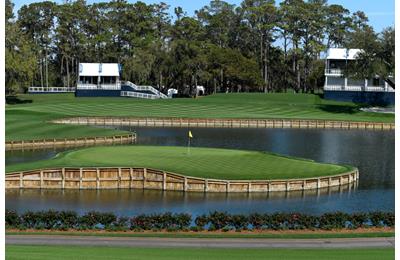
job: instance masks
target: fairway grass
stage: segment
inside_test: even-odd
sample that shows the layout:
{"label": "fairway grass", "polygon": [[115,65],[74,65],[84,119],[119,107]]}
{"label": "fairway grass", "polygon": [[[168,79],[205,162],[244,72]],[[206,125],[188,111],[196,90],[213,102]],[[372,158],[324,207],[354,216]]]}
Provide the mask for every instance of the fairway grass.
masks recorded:
{"label": "fairway grass", "polygon": [[167,118],[229,118],[252,119],[299,119],[386,122],[394,122],[394,115],[363,112],[359,110],[360,106],[354,103],[338,102],[321,99],[319,95],[303,94],[286,94],[236,93],[229,94],[217,94],[195,99],[185,98],[180,99],[154,100],[127,98],[75,98],[73,94],[31,95],[22,95],[18,96],[20,104],[6,105],[6,140],[25,140],[49,138],[69,138],[95,136],[106,136],[127,133],[122,131],[83,126],[67,125],[60,125],[49,123],[49,121],[62,118],[76,116],[118,116],[148,118],[162,117]]}
{"label": "fairway grass", "polygon": [[97,260],[106,259],[141,259],[152,260],[161,259],[165,260],[194,259],[212,259],[220,260],[227,259],[231,260],[254,259],[276,259],[280,260],[285,259],[306,260],[319,259],[335,259],[346,260],[344,259],[357,260],[394,259],[394,248],[342,249],[281,249],[277,248],[271,249],[247,249],[231,248],[227,249],[201,248],[140,248],[114,247],[89,247],[67,246],[27,246],[7,245],[5,251],[7,260],[23,260],[28,259],[33,260],[62,259],[93,259]]}
{"label": "fairway grass", "polygon": [[350,171],[353,167],[320,163],[309,160],[281,156],[269,153],[254,151],[207,148],[192,148],[189,155],[186,147],[148,146],[143,146],[131,145],[129,146],[115,146],[95,147],[87,148],[60,153],[52,159],[11,165],[6,166],[6,172],[11,172],[27,170],[60,167],[137,167],[152,168],[194,177],[234,180],[262,180],[308,178],[322,176],[335,175]]}

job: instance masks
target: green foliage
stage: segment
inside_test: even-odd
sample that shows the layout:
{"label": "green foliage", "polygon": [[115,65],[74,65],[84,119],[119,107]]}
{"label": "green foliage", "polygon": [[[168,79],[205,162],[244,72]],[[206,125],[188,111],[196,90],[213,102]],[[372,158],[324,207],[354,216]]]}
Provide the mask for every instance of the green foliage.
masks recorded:
{"label": "green foliage", "polygon": [[[277,3],[272,0],[244,0],[237,6],[224,1],[213,1],[196,11],[194,17],[189,17],[181,7],[175,7],[176,20],[168,12],[169,6],[164,3],[147,4],[143,2],[116,1],[92,3],[82,0],[59,3],[48,1],[31,3],[21,7],[16,18],[11,1],[6,0],[6,88],[9,93],[25,91],[26,86],[75,86],[79,62],[118,62],[123,64],[123,78],[141,84],[157,86],[163,91],[171,87],[178,88],[181,93],[195,96],[194,85],[204,85],[207,93],[244,91],[285,92],[289,89],[310,93],[323,88],[323,72],[320,65],[320,52],[330,47],[352,46],[366,49],[366,56],[361,58],[360,65],[365,65],[357,71],[363,75],[376,72],[384,77],[394,73],[394,30],[390,28],[383,31],[378,40],[368,23],[368,17],[362,12],[358,11],[352,14],[343,6],[320,1],[288,0]],[[278,39],[284,40],[281,47],[276,44]]]}
{"label": "green foliage", "polygon": [[180,231],[201,231],[206,225],[210,231],[220,230],[225,231],[235,230],[239,231],[251,228],[251,230],[269,229],[270,230],[290,230],[305,229],[310,230],[325,229],[349,229],[363,227],[394,227],[394,220],[395,216],[393,212],[377,212],[348,214],[343,212],[327,213],[320,216],[296,213],[280,213],[266,214],[254,213],[249,215],[235,214],[231,214],[224,212],[213,212],[206,215],[200,215],[193,219],[190,214],[182,213],[166,213],[147,215],[142,214],[129,218],[116,216],[112,213],[104,213],[92,211],[80,216],[73,212],[55,211],[54,210],[34,212],[29,211],[19,215],[15,211],[7,210],[5,211],[6,228],[41,229],[46,229],[50,230],[62,227],[66,230],[71,229],[85,230],[97,228],[110,231],[127,230],[150,230],[157,231],[166,230],[171,232]]}

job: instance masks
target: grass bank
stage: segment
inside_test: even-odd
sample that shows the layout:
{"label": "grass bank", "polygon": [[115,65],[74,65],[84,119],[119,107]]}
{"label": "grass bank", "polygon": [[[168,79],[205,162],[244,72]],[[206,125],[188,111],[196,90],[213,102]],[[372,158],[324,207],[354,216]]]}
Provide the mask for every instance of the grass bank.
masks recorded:
{"label": "grass bank", "polygon": [[207,118],[276,119],[312,119],[358,121],[379,122],[394,122],[394,115],[363,112],[359,110],[360,106],[353,103],[324,100],[317,95],[305,94],[287,94],[237,93],[233,94],[219,94],[193,99],[150,100],[126,98],[75,98],[73,94],[31,95],[20,95],[13,103],[6,106],[6,140],[23,140],[49,138],[62,138],[122,134],[120,131],[82,126],[62,125],[53,124],[48,121],[63,117],[76,116],[119,116],[142,117]]}
{"label": "grass bank", "polygon": [[281,156],[269,153],[253,151],[209,148],[191,148],[190,155],[188,155],[186,147],[144,146],[130,145],[132,146],[120,146],[94,147],[76,150],[62,153],[52,159],[11,165],[6,166],[6,172],[10,172],[34,169],[57,167],[100,167],[104,166],[122,167],[120,166],[153,168],[195,177],[237,180],[289,179],[298,178],[307,178],[321,176],[334,175],[349,171],[352,167],[329,164],[319,163],[309,160]]}
{"label": "grass bank", "polygon": [[205,250],[201,248],[197,249],[191,248],[138,248],[116,247],[89,247],[67,246],[26,246],[6,245],[6,259],[22,259],[43,260],[56,258],[61,260],[64,259],[163,259],[171,259],[175,260],[182,259],[214,259],[218,260],[225,259],[290,259],[302,260],[321,259],[349,259],[353,260],[386,259],[394,259],[394,248],[352,249],[280,249],[276,248],[272,249],[213,249],[209,248]]}
{"label": "grass bank", "polygon": [[118,232],[104,231],[79,231],[75,230],[69,231],[58,231],[52,230],[50,231],[26,230],[27,231],[10,229],[6,230],[6,235],[40,235],[83,236],[120,237],[148,237],[171,238],[250,238],[291,239],[311,239],[334,238],[360,238],[383,237],[394,237],[395,235],[394,229],[386,228],[370,228],[368,229],[346,230],[331,231],[321,230],[316,231],[308,230],[269,231],[243,231],[239,232],[231,231],[227,232],[215,231],[187,232],[161,232],[145,231],[141,232],[127,231]]}

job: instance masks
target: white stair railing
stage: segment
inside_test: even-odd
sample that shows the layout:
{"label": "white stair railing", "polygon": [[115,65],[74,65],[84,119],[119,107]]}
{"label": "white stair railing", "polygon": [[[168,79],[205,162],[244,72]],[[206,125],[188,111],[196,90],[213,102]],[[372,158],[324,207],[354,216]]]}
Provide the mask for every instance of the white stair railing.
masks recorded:
{"label": "white stair railing", "polygon": [[138,92],[128,91],[121,91],[121,96],[126,97],[144,98],[145,99],[158,99],[161,98],[157,95],[150,94]]}
{"label": "white stair railing", "polygon": [[[133,90],[138,91],[148,91],[154,93],[154,96],[156,96],[159,98],[169,98],[169,97],[158,90],[151,86],[139,86],[129,81],[125,81],[124,84],[132,88]],[[130,91],[122,91],[125,92],[132,92]],[[121,95],[122,97],[122,93],[121,91]],[[130,96],[132,96],[131,94]]]}

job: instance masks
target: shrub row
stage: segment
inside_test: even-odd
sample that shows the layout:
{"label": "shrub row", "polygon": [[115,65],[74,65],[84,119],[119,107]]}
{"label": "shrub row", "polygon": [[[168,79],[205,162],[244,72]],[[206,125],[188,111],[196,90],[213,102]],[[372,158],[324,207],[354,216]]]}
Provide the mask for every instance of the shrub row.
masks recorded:
{"label": "shrub row", "polygon": [[106,213],[93,211],[80,215],[72,211],[57,211],[51,210],[34,212],[30,211],[20,214],[11,210],[6,210],[6,227],[10,228],[25,229],[57,229],[62,230],[75,229],[80,230],[101,229],[114,231],[123,230],[166,230],[170,231],[183,230],[189,230],[198,231],[206,229],[211,231],[214,230],[221,230],[225,231],[232,230],[279,230],[322,229],[326,230],[335,229],[351,229],[363,227],[394,227],[395,223],[395,217],[393,212],[386,212],[355,213],[351,214],[341,212],[327,213],[320,216],[296,213],[284,213],[264,214],[256,213],[248,215],[236,214],[229,214],[225,212],[214,212],[204,215],[200,215],[193,219],[191,215],[183,213],[179,214],[168,213],[145,215],[138,215],[130,218],[124,217],[118,217],[113,213]]}

